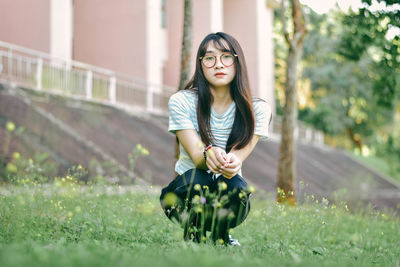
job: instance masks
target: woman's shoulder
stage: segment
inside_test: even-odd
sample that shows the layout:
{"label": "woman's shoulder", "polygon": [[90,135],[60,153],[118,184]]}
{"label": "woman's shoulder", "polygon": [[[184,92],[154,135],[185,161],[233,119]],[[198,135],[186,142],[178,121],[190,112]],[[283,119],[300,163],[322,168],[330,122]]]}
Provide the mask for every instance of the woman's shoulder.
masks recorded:
{"label": "woman's shoulder", "polygon": [[271,106],[266,100],[259,98],[253,97],[253,106],[254,112],[256,116],[260,116],[272,119],[272,110]]}
{"label": "woman's shoulder", "polygon": [[271,108],[269,103],[265,100],[261,98],[255,97],[252,98],[253,108],[255,111],[260,109],[265,110],[270,110]]}
{"label": "woman's shoulder", "polygon": [[171,95],[170,99],[183,100],[183,99],[188,100],[193,100],[197,98],[197,93],[193,90],[180,90],[178,91],[172,95]]}
{"label": "woman's shoulder", "polygon": [[185,107],[185,109],[191,109],[196,106],[197,102],[197,95],[194,91],[190,90],[181,90],[171,95],[171,96],[169,100],[169,106],[172,107]]}

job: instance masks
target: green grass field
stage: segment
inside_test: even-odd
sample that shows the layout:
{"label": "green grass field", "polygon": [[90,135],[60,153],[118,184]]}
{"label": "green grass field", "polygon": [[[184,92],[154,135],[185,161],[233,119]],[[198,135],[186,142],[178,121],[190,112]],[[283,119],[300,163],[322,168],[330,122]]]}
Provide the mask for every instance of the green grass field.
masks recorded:
{"label": "green grass field", "polygon": [[391,215],[372,211],[350,212],[345,204],[332,205],[326,200],[318,203],[310,201],[293,208],[277,204],[260,192],[256,192],[252,198],[252,209],[246,221],[232,231],[232,235],[241,242],[242,247],[227,247],[210,243],[198,244],[183,241],[181,227],[169,221],[163,213],[158,202],[159,189],[150,187],[84,186],[64,180],[58,180],[51,184],[7,185],[0,188],[0,266],[192,266],[374,266],[400,266],[400,226],[399,219]]}

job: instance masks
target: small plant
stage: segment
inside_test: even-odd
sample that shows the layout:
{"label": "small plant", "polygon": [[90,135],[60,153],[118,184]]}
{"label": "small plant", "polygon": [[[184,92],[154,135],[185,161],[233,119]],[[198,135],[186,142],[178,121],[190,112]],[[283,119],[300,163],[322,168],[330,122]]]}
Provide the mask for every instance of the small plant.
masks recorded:
{"label": "small plant", "polygon": [[[130,154],[128,152],[129,171],[134,177],[129,176],[125,173],[121,171],[119,166],[116,163],[108,161],[100,162],[94,158],[89,162],[88,170],[88,181],[91,183],[119,184],[129,184],[133,183],[135,178],[135,174],[134,170],[136,165],[137,160],[142,156],[149,156],[150,154],[148,150],[140,144],[137,144]],[[151,174],[147,173],[147,177]]]}
{"label": "small plant", "polygon": [[74,180],[81,181],[87,181],[88,177],[88,171],[79,164],[80,165],[74,166],[73,166],[67,170],[67,176],[69,176],[73,178]]}
{"label": "small plant", "polygon": [[134,182],[135,176],[134,170],[136,166],[137,161],[140,156],[149,156],[150,154],[148,150],[140,144],[137,144],[135,148],[132,152],[128,154],[129,164],[129,170],[133,175],[131,182]]}
{"label": "small plant", "polygon": [[58,166],[54,161],[50,160],[46,153],[36,153],[33,158],[26,158],[18,152],[14,152],[11,161],[8,162],[6,166],[5,173],[6,181],[19,183],[22,181],[29,181],[33,182],[44,183],[49,181],[49,177],[53,177],[57,174]]}
{"label": "small plant", "polygon": [[19,135],[24,131],[23,127],[17,127],[12,121],[7,121],[5,129],[5,139],[0,159],[0,179],[6,182],[22,183],[31,182],[36,182],[43,183],[48,181],[48,177],[54,177],[57,173],[58,165],[49,158],[48,154],[38,152],[32,157],[27,158],[16,151],[11,153],[9,149],[13,133]]}
{"label": "small plant", "polygon": [[9,153],[9,148],[11,140],[11,136],[13,133],[16,127],[14,123],[10,121],[7,121],[5,127],[5,136],[3,145],[2,150],[0,156],[0,177],[4,180],[6,180],[6,178],[9,172],[13,173],[17,171],[16,167],[14,164],[10,164],[6,162],[6,159]]}
{"label": "small plant", "polygon": [[6,133],[5,140],[3,147],[3,151],[2,154],[1,161],[4,161],[7,156],[11,139],[11,136],[14,131],[16,126],[15,125],[13,122],[9,121],[7,121],[6,124],[6,130],[5,135]]}

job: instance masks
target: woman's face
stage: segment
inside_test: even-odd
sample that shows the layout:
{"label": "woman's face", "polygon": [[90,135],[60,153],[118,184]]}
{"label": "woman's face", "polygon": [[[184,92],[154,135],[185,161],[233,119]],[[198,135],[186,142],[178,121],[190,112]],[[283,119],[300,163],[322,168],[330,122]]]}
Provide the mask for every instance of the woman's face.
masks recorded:
{"label": "woman's face", "polygon": [[235,64],[236,59],[234,55],[230,52],[220,50],[215,47],[212,41],[208,44],[206,52],[201,61],[202,69],[205,77],[209,83],[213,88],[225,87],[229,85],[234,78],[236,73]]}

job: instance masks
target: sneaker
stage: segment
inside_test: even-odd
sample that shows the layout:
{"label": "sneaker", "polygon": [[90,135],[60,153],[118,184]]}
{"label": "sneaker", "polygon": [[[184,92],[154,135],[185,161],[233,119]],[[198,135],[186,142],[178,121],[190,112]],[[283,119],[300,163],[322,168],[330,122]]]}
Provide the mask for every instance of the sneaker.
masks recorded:
{"label": "sneaker", "polygon": [[241,246],[237,239],[233,239],[231,235],[229,235],[229,239],[228,244],[231,246]]}

